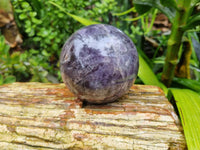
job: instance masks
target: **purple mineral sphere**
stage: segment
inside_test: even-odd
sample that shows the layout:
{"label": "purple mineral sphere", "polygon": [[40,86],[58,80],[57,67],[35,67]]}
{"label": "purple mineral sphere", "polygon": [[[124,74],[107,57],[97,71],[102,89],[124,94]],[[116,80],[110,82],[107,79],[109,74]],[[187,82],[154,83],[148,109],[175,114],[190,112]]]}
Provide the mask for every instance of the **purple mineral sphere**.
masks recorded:
{"label": "purple mineral sphere", "polygon": [[85,100],[91,103],[98,103],[96,104],[111,102],[122,96],[126,92],[127,92],[132,85],[137,75],[138,71],[138,56],[137,51],[131,39],[120,30],[110,25],[100,24],[96,24],[85,27],[77,31],[67,40],[62,49],[60,57],[60,61],[62,78],[67,87],[79,98],[82,100]]}

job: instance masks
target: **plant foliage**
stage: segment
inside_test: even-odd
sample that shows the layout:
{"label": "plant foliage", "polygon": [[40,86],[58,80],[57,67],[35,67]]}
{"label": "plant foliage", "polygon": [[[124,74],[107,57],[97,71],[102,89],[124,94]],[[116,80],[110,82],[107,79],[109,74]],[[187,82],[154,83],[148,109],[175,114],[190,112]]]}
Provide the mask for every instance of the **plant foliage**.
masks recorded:
{"label": "plant foliage", "polygon": [[[196,0],[135,0],[131,1],[125,0],[92,0],[88,1],[80,0],[11,0],[14,8],[15,16],[16,21],[24,40],[22,47],[23,52],[10,52],[8,47],[5,43],[4,38],[0,35],[0,84],[10,83],[16,81],[25,81],[58,82],[57,78],[61,79],[58,65],[58,61],[61,49],[63,44],[69,36],[84,25],[103,23],[114,25],[124,31],[136,44],[140,54],[139,59],[140,66],[138,75],[141,81],[145,84],[155,85],[161,87],[168,96],[173,95],[180,115],[189,150],[200,149],[199,141],[200,137],[199,133],[200,107],[199,103],[200,85],[200,65],[199,61],[200,57],[199,49],[200,13],[199,9],[200,1]],[[160,31],[156,30],[152,31],[157,14],[161,12],[167,16],[172,25],[170,35],[165,35]],[[174,77],[174,73],[176,69],[176,65],[187,58],[188,66],[182,66],[190,69],[192,79],[186,79]],[[159,43],[157,48],[150,48],[145,52],[145,38],[152,38]],[[190,46],[191,56],[184,57],[185,48],[183,44],[186,38]],[[164,67],[162,78],[157,73],[161,73]],[[161,79],[165,84],[161,83]],[[165,85],[170,87],[169,89]]]}
{"label": "plant foliage", "polygon": [[[186,56],[191,53],[186,51],[191,51],[191,47],[187,47],[181,51],[178,51],[183,47],[181,47],[184,42],[184,32],[195,27],[199,24],[199,13],[192,13],[198,1],[197,0],[179,1],[169,0],[171,1],[157,0],[154,1],[150,0],[133,0],[136,5],[140,9],[144,6],[151,7],[155,7],[165,14],[168,17],[172,24],[171,34],[168,41],[167,47],[167,51],[162,78],[164,83],[169,87],[173,80],[175,86],[184,87],[189,89],[170,89],[171,94],[175,97],[176,103],[181,119],[188,146],[188,148],[192,150],[195,149],[199,149],[200,147],[199,143],[200,143],[199,127],[200,121],[199,123],[200,116],[199,118],[200,106],[200,94],[199,96],[200,91],[199,86],[200,88],[199,82],[195,81],[195,80],[176,78],[173,79],[174,75],[175,68],[178,62],[178,58],[180,58],[179,64],[184,62],[182,61],[189,62],[190,56]],[[142,59],[140,66],[145,73],[146,70],[146,74],[151,76],[153,84],[159,85],[155,79],[155,75],[151,75],[152,74],[151,69],[145,69],[149,66],[143,62],[144,60]],[[143,80],[145,84],[147,76],[143,75],[142,77],[140,71],[138,76]],[[190,46],[191,41],[187,41]],[[185,64],[185,68],[190,67]],[[192,42],[197,45],[196,41]]]}
{"label": "plant foliage", "polygon": [[[22,48],[27,49],[32,57],[32,52],[34,51],[34,56],[37,53],[39,60],[35,62],[40,62],[40,64],[50,64],[48,65],[43,65],[43,69],[48,72],[48,75],[45,75],[43,81],[44,81],[47,76],[50,76],[55,78],[61,79],[59,70],[58,65],[59,67],[58,61],[61,49],[64,43],[69,36],[84,25],[87,25],[96,23],[99,21],[107,23],[114,21],[114,18],[108,18],[111,14],[110,12],[118,9],[117,4],[114,0],[105,0],[101,3],[93,0],[90,2],[82,0],[50,0],[46,1],[40,0],[11,0],[15,11],[15,18],[18,26],[23,37],[24,41]],[[17,77],[17,81],[22,80]],[[26,77],[23,81],[28,81]],[[78,23],[81,22],[82,24]]]}
{"label": "plant foliage", "polygon": [[[48,72],[43,68],[49,68],[50,67],[48,63],[47,64],[47,59],[46,61],[42,60],[45,58],[41,55],[37,53],[39,52],[34,50],[27,51],[23,53],[17,52],[15,52],[10,55],[9,52],[9,46],[5,44],[5,40],[3,36],[0,36],[0,74],[1,72],[0,79],[0,84],[13,83],[11,82],[20,81],[36,81],[45,82],[49,81],[47,79]],[[43,53],[43,55],[48,55],[48,53]]]}
{"label": "plant foliage", "polygon": [[181,119],[182,124],[184,129],[184,132],[188,147],[189,150],[193,150],[198,149],[200,148],[200,134],[199,136],[200,130],[200,126],[199,128],[200,122],[200,118],[199,120],[200,112],[200,95],[193,91],[188,89],[170,89],[170,90],[173,95],[176,102]]}
{"label": "plant foliage", "polygon": [[[144,36],[148,36],[151,30],[147,29],[152,27],[151,26],[154,20],[153,10],[157,9],[166,15],[172,24],[171,34],[168,38],[166,56],[156,57],[157,53],[157,49],[154,53],[153,58],[154,63],[151,62],[148,57],[145,56],[144,52],[139,51],[140,55],[140,66],[138,75],[144,84],[148,84],[155,85],[160,87],[164,90],[166,94],[174,96],[181,118],[188,146],[191,150],[200,148],[199,143],[200,136],[199,135],[199,122],[200,118],[198,112],[200,112],[200,108],[199,106],[200,100],[199,96],[200,90],[199,77],[200,71],[198,68],[200,67],[198,58],[199,54],[199,36],[194,32],[198,31],[195,29],[199,24],[199,17],[200,13],[193,11],[199,1],[197,0],[179,1],[171,0],[167,1],[163,0],[133,0],[135,7],[130,10],[135,10],[140,14],[134,18],[128,19],[125,20],[132,21],[141,20],[141,24],[143,31]],[[181,68],[189,68],[193,75],[194,80],[182,78],[174,78],[174,73],[177,64],[182,64]],[[166,88],[158,79],[160,79],[160,76],[156,76],[153,71],[154,67],[158,67],[158,63],[154,64],[155,62],[159,62],[160,66],[164,64],[163,79],[164,83],[169,87],[172,81],[172,87],[176,87],[177,89]],[[146,19],[151,12],[151,22],[150,26]],[[125,11],[119,15],[125,15],[126,13],[130,13],[130,11]],[[194,29],[193,34],[192,31],[188,32],[186,31]],[[188,43],[189,46],[185,46],[184,43]],[[190,123],[195,124],[193,128]],[[191,48],[191,43],[193,44],[193,48]],[[192,96],[192,103],[190,100]],[[191,112],[193,108],[194,112]],[[166,92],[171,91],[168,93]]]}

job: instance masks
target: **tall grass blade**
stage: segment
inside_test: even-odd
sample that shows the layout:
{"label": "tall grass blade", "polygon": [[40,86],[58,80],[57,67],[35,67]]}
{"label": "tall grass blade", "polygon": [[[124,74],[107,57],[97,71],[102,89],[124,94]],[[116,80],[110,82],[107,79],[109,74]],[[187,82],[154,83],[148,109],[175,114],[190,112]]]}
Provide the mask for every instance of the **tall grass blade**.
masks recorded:
{"label": "tall grass blade", "polygon": [[61,6],[51,1],[48,2],[50,3],[58,8],[65,13],[71,17],[75,20],[81,23],[81,24],[86,26],[94,24],[98,24],[100,23],[96,22],[83,18],[73,14],[69,13]]}
{"label": "tall grass blade", "polygon": [[195,39],[192,37],[192,41],[193,47],[196,53],[196,56],[200,62],[200,42],[199,42]]}
{"label": "tall grass blade", "polygon": [[144,59],[139,55],[139,63],[140,65],[138,74],[139,78],[143,81],[144,84],[149,85],[154,85],[159,87],[163,89],[164,93],[167,94],[168,90],[157,78],[153,71],[152,70],[148,65]]}
{"label": "tall grass blade", "polygon": [[181,119],[187,144],[189,150],[199,150],[200,148],[200,95],[197,93],[191,90],[187,89],[170,89],[174,97]]}

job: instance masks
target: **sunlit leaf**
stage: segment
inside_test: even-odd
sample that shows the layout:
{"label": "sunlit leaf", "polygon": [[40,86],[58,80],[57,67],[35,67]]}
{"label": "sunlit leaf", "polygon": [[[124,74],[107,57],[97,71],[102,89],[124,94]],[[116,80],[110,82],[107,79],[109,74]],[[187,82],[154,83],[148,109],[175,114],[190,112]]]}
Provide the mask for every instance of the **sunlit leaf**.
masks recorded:
{"label": "sunlit leaf", "polygon": [[61,6],[51,1],[48,2],[57,7],[62,11],[71,17],[75,20],[86,26],[94,24],[98,24],[98,22],[96,22],[83,18],[73,14],[69,13]]}
{"label": "sunlit leaf", "polygon": [[128,10],[121,13],[115,13],[112,15],[119,16],[125,15],[131,12],[136,12],[136,11],[135,7],[133,7]]}
{"label": "sunlit leaf", "polygon": [[177,107],[180,115],[182,124],[184,131],[185,136],[187,144],[189,150],[196,150],[200,149],[200,126],[199,128],[200,122],[200,95],[191,90],[187,89],[170,89],[170,90],[172,93],[176,102]]}
{"label": "sunlit leaf", "polygon": [[69,13],[66,13],[73,18],[75,20],[76,20],[82,24],[86,26],[94,24],[98,24],[100,23],[96,22],[80,17]]}
{"label": "sunlit leaf", "polygon": [[138,75],[141,80],[142,80],[144,84],[149,85],[154,85],[159,87],[162,88],[166,95],[168,90],[159,80],[158,80],[156,76],[152,70],[148,65],[144,59],[139,55],[139,67],[140,65]]}

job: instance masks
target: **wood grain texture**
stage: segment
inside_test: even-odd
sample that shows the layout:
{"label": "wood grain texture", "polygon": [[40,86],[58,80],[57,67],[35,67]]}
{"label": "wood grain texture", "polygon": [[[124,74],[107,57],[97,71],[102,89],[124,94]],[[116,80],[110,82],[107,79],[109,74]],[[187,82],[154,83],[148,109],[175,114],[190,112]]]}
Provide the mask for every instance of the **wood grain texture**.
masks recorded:
{"label": "wood grain texture", "polygon": [[29,150],[42,149],[46,150],[57,149],[61,150],[64,149],[115,149],[154,150],[178,150],[184,149],[186,146],[184,137],[181,126],[172,106],[165,97],[161,89],[154,86],[134,85],[127,94],[115,102],[102,105],[96,105],[84,104],[66,88],[64,84],[29,83],[14,83],[11,84],[0,86],[0,145],[1,149],[11,149],[20,150],[24,149]]}

